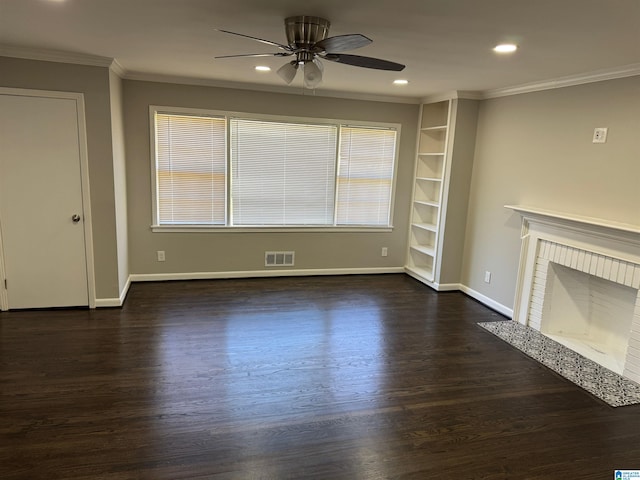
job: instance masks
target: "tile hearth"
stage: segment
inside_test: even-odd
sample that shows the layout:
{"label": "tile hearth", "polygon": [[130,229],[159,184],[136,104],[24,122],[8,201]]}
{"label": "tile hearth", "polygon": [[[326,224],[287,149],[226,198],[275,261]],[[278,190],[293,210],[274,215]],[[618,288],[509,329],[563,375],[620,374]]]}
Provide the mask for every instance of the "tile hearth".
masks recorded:
{"label": "tile hearth", "polygon": [[514,321],[478,322],[479,326],[503,340],[529,356],[613,407],[627,406],[640,403],[640,384],[623,377],[551,339],[534,329]]}

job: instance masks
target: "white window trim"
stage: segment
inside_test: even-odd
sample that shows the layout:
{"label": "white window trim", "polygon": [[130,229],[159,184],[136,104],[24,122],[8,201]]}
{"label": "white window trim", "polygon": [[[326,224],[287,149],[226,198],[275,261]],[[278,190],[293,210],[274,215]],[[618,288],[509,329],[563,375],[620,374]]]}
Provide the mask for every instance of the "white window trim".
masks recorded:
{"label": "white window trim", "polygon": [[380,233],[393,231],[393,226],[384,227],[378,226],[327,226],[311,227],[289,226],[270,226],[262,227],[232,226],[186,225],[151,225],[150,227],[152,232],[169,233],[169,232],[182,233],[200,233],[204,232],[227,233],[281,233],[285,232],[292,233],[314,233],[337,232],[346,233],[363,232],[376,232]]}
{"label": "white window trim", "polygon": [[[401,130],[401,124],[393,123],[362,121],[350,119],[333,119],[309,117],[296,117],[194,108],[150,105],[149,110],[150,140],[150,167],[151,181],[152,219],[150,228],[153,233],[165,233],[169,232],[182,233],[201,233],[205,232],[226,233],[272,233],[281,232],[302,233],[349,232],[373,233],[390,232],[394,230],[393,222],[395,207],[395,199]],[[286,123],[323,124],[351,127],[366,127],[386,129],[394,129],[397,133],[395,148],[389,215],[390,226],[371,225],[322,226],[314,227],[293,225],[273,226],[243,226],[186,224],[176,225],[159,225],[155,223],[158,216],[157,201],[156,148],[155,115],[157,112],[171,114],[187,114],[216,117],[224,117],[228,120],[232,117],[253,120],[273,121]],[[229,196],[231,176],[229,151],[227,154],[227,196]],[[226,201],[227,219],[229,214],[230,202]],[[227,140],[227,150],[231,143]]]}

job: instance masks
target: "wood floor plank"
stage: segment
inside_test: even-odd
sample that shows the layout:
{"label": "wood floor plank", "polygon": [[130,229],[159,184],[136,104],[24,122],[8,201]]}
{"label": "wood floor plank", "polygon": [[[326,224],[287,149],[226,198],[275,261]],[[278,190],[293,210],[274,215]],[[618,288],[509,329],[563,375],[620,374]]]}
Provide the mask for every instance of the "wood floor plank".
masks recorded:
{"label": "wood floor plank", "polygon": [[1,312],[0,322],[0,478],[7,479],[374,479],[506,479],[611,478],[615,468],[640,468],[640,406],[612,408],[480,328],[475,323],[504,318],[458,292],[438,293],[402,274],[391,275],[247,279],[133,284],[123,309]]}

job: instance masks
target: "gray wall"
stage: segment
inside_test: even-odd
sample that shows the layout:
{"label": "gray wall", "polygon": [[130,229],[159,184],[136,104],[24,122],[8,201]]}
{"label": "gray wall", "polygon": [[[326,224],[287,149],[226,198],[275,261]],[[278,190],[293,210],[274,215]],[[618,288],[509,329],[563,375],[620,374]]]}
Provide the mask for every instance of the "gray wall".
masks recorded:
{"label": "gray wall", "polygon": [[440,271],[440,285],[460,285],[462,271],[464,246],[466,230],[466,222],[473,165],[479,102],[475,100],[463,99],[452,100],[454,108],[451,121],[454,126],[453,131],[449,134],[454,137],[449,141],[451,150],[450,181],[446,197],[446,221],[444,225]]}
{"label": "gray wall", "polygon": [[[156,274],[200,272],[228,272],[264,270],[264,252],[268,250],[292,250],[296,252],[296,269],[358,269],[400,267],[404,266],[417,125],[418,105],[410,105],[316,97],[312,95],[293,95],[221,88],[124,80],[125,126],[129,215],[129,248],[131,274]],[[228,232],[214,233],[150,232],[152,222],[150,152],[149,105],[173,106],[234,111],[276,115],[401,123],[401,131],[394,215],[392,232],[364,233],[355,232],[249,233]],[[166,262],[156,262],[156,250],[166,251]],[[388,257],[380,257],[381,248],[387,246],[389,253]]]}
{"label": "gray wall", "polygon": [[115,207],[110,106],[109,69],[104,67],[87,66],[0,57],[0,86],[6,87],[84,93],[85,105],[92,217],[93,225],[93,241],[97,298],[117,298],[119,294],[118,263],[116,233],[116,218]]}
{"label": "gray wall", "polygon": [[[397,104],[136,81],[116,79],[106,68],[0,57],[0,86],[84,93],[86,110],[97,298],[118,298],[129,272],[139,274],[252,271],[262,270],[264,250],[296,250],[297,269],[356,269],[402,267],[405,258],[418,112],[418,105]],[[360,233],[152,233],[148,108],[149,104],[252,112],[266,114],[401,123],[402,129],[392,232]],[[520,217],[502,207],[506,204],[519,204],[640,225],[640,76],[487,100],[479,102],[475,152],[470,163],[475,102],[465,102],[464,136],[457,139],[453,151],[463,152],[463,162],[454,165],[449,204],[463,220],[445,229],[444,281],[455,283],[459,269],[463,285],[508,308],[512,308],[520,245]],[[607,144],[591,144],[594,127],[609,127]],[[167,262],[156,262],[155,251],[166,250]],[[493,273],[491,284],[483,283],[485,269]],[[380,248],[389,247],[389,257],[380,257]],[[471,189],[464,190],[472,168]],[[460,261],[461,238],[464,242],[464,255]]]}
{"label": "gray wall", "polygon": [[[502,207],[506,204],[518,204],[631,224],[640,225],[640,76],[482,101],[480,105],[470,201],[467,222],[462,283],[510,309],[513,305],[520,246],[520,216]],[[594,127],[609,127],[606,144],[592,144]],[[485,269],[493,273],[490,285],[483,282]]]}

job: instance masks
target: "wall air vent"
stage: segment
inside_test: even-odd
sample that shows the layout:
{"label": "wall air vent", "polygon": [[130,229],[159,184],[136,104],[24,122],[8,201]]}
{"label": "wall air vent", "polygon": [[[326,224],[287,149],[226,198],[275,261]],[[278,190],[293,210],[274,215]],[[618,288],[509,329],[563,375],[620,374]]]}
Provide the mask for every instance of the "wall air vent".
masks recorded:
{"label": "wall air vent", "polygon": [[295,252],[291,251],[286,252],[265,252],[265,266],[293,266],[294,262]]}

